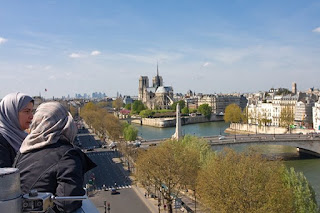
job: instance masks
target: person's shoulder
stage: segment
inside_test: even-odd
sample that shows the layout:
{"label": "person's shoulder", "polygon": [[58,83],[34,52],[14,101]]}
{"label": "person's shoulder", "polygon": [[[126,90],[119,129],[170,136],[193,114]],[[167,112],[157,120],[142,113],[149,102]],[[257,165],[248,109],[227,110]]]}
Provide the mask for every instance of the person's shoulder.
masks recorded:
{"label": "person's shoulder", "polygon": [[0,145],[3,146],[10,146],[9,142],[8,142],[4,136],[0,133]]}
{"label": "person's shoulder", "polygon": [[0,142],[4,141],[7,142],[7,141],[0,132]]}
{"label": "person's shoulder", "polygon": [[79,159],[82,163],[83,167],[84,165],[84,170],[87,171],[97,166],[83,151],[82,153],[82,150],[76,147],[71,147],[73,148],[68,149],[65,154],[64,157],[70,158],[68,157],[75,158]]}

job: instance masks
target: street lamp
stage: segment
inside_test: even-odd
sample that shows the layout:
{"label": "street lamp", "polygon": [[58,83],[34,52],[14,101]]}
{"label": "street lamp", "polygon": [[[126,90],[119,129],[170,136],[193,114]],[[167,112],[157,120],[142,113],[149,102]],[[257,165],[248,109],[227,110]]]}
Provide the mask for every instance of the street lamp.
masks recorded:
{"label": "street lamp", "polygon": [[196,189],[194,189],[194,193],[195,201],[195,211],[194,212],[196,213],[196,203],[197,205],[196,198]]}
{"label": "street lamp", "polygon": [[160,209],[161,203],[160,196],[158,199],[158,212],[160,213]]}
{"label": "street lamp", "polygon": [[235,122],[235,139],[234,139],[236,142],[236,130],[237,126]]}

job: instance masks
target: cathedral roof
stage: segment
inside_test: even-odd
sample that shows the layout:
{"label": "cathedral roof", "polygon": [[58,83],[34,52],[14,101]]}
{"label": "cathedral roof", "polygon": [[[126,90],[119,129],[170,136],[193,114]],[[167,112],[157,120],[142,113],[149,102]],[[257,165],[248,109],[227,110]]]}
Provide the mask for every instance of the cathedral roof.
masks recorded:
{"label": "cathedral roof", "polygon": [[161,86],[157,88],[156,93],[156,94],[160,94],[169,93],[171,90],[172,92],[172,87],[167,87]]}

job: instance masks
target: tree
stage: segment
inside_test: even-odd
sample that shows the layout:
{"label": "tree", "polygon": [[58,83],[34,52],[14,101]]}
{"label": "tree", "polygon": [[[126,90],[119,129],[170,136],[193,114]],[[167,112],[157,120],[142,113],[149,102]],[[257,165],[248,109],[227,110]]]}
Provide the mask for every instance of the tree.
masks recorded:
{"label": "tree", "polygon": [[105,138],[106,134],[107,134],[107,130],[106,115],[108,113],[107,110],[101,108],[97,110],[92,112],[94,116],[94,120],[93,121],[92,126],[97,133],[103,138]]}
{"label": "tree", "polygon": [[95,105],[99,108],[104,108],[108,106],[108,102],[104,101],[101,101],[99,102]]}
{"label": "tree", "polygon": [[208,104],[203,104],[198,107],[198,112],[200,113],[208,119],[212,118],[211,117],[212,109]]}
{"label": "tree", "polygon": [[159,190],[159,192],[161,188],[161,193],[163,197],[167,202],[168,206],[168,212],[172,212],[172,195],[178,195],[179,191],[184,188],[185,178],[196,171],[199,167],[195,162],[199,162],[198,156],[194,150],[190,149],[186,149],[184,145],[178,141],[174,140],[169,140],[162,143],[157,147],[151,148],[144,152],[139,154],[136,164],[137,171],[136,176],[140,183],[141,183],[146,187],[150,189],[152,187]]}
{"label": "tree", "polygon": [[237,153],[230,149],[225,149],[223,152],[218,154],[210,159],[204,168],[200,171],[197,190],[201,198],[202,203],[209,208],[211,212],[246,212],[250,213],[279,212],[293,212],[292,194],[289,188],[283,183],[283,173],[286,169],[280,162],[268,161],[264,159],[260,155],[253,152],[241,153]]}
{"label": "tree", "polygon": [[71,105],[70,105],[69,109],[71,114],[74,119],[78,114],[77,108]]}
{"label": "tree", "polygon": [[125,125],[123,132],[124,136],[124,139],[127,141],[132,141],[136,140],[138,133],[137,127],[136,129],[134,126],[130,125]]}
{"label": "tree", "polygon": [[233,104],[228,105],[225,110],[224,118],[225,122],[238,123],[241,121],[242,114],[241,109],[238,105],[233,103]]}
{"label": "tree", "polygon": [[306,178],[301,172],[297,173],[295,172],[293,168],[288,169],[284,173],[284,181],[288,187],[289,187],[293,194],[294,199],[293,203],[295,211],[295,212],[302,213],[314,213],[319,212],[315,196],[315,192],[311,186],[308,182]]}
{"label": "tree", "polygon": [[142,110],[146,109],[146,108],[143,103],[139,100],[137,100],[133,102],[132,107],[132,113],[135,114],[139,114]]}
{"label": "tree", "polygon": [[116,140],[120,138],[121,135],[123,135],[123,129],[121,124],[118,118],[113,115],[109,113],[107,115],[106,113],[105,120],[106,124],[107,128],[106,128],[108,135],[112,140]]}
{"label": "tree", "polygon": [[107,134],[108,136],[114,140],[119,139],[120,136],[123,135],[123,129],[121,124],[118,118],[117,118],[113,115],[107,112],[107,110],[98,107],[94,104],[91,102],[89,102],[82,108],[81,113],[81,117],[85,120],[87,124],[100,134],[103,138]]}
{"label": "tree", "polygon": [[280,126],[287,127],[289,130],[290,126],[294,123],[294,117],[293,108],[289,106],[286,106],[281,109],[280,118]]}
{"label": "tree", "polygon": [[245,107],[242,112],[241,119],[243,122],[243,123],[248,124],[249,116],[248,107]]}
{"label": "tree", "polygon": [[132,104],[131,103],[127,103],[129,104],[126,104],[124,108],[128,110],[132,110],[131,109]]}
{"label": "tree", "polygon": [[152,117],[155,113],[154,111],[147,109],[143,110],[138,114],[143,118],[148,118]]}
{"label": "tree", "polygon": [[188,107],[184,107],[183,109],[182,107],[181,113],[184,114],[189,114],[189,111]]}
{"label": "tree", "polygon": [[180,109],[183,109],[185,106],[185,101],[184,100],[180,100],[180,101],[175,102],[171,105],[171,109],[174,110],[176,110],[176,107],[179,102]]}
{"label": "tree", "polygon": [[189,135],[185,135],[183,139],[182,139],[180,143],[184,144],[185,149],[189,149],[193,154],[193,155],[197,156],[194,162],[190,165],[193,169],[193,171],[189,174],[182,180],[182,184],[186,186],[186,189],[191,189],[192,191],[193,189],[195,202],[197,198],[196,191],[197,184],[196,180],[198,176],[200,170],[207,161],[207,159],[215,155],[208,143],[207,140],[193,136]]}
{"label": "tree", "polygon": [[123,106],[123,102],[122,98],[118,98],[112,102],[112,107],[116,109],[117,111],[121,109]]}

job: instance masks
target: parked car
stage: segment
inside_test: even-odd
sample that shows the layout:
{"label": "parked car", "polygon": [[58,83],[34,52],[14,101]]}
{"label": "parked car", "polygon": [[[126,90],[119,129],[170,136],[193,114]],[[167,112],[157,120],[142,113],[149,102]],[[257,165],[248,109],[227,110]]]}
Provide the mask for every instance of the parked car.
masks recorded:
{"label": "parked car", "polygon": [[110,149],[112,149],[116,148],[117,144],[116,146],[116,142],[111,142],[109,146]]}
{"label": "parked car", "polygon": [[117,188],[112,187],[111,190],[111,195],[117,194],[118,193],[116,189]]}
{"label": "parked car", "polygon": [[225,138],[225,136],[219,136],[218,140],[219,139],[220,140],[224,140]]}

